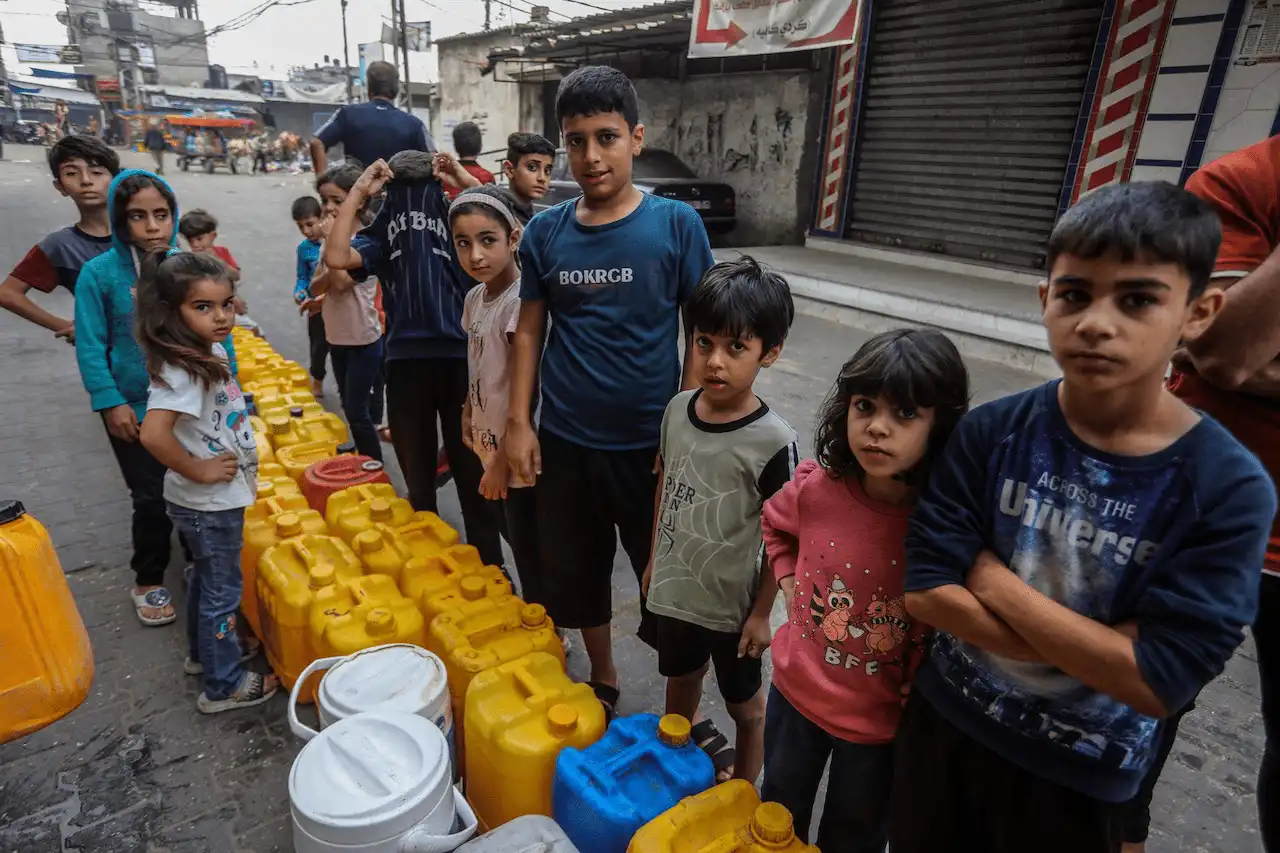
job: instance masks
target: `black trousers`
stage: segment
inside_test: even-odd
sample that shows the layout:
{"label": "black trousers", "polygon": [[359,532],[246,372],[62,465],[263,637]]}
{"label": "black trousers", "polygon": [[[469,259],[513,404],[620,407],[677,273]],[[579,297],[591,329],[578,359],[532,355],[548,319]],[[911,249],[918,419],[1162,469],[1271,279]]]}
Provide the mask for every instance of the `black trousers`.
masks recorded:
{"label": "black trousers", "polygon": [[163,481],[167,469],[147,451],[140,441],[126,442],[108,433],[109,440],[132,500],[132,542],[133,552],[130,564],[135,574],[136,585],[140,587],[162,585],[170,557],[170,547],[173,525],[168,515],[163,494]]}
{"label": "black trousers", "polygon": [[546,604],[537,524],[537,487],[510,488],[506,499],[499,501],[486,501],[497,519],[503,536],[511,548],[518,577],[518,593],[528,603]]}
{"label": "black trousers", "polygon": [[966,735],[939,714],[919,692],[912,691],[894,745],[894,778],[890,804],[889,849],[896,853],[1103,853],[1117,853],[1121,844],[1118,820],[1120,805],[1100,801],[1041,778],[1018,767]]}
{"label": "black trousers", "polygon": [[326,335],[322,313],[317,313],[308,318],[308,333],[310,353],[310,360],[309,371],[312,378],[321,382],[325,379],[326,373],[325,360],[329,356],[330,350]]}
{"label": "black trousers", "polygon": [[415,510],[437,512],[436,480],[438,441],[442,438],[459,496],[467,542],[476,547],[485,563],[502,567],[504,562],[498,519],[478,490],[483,471],[480,461],[462,442],[461,414],[467,395],[468,376],[466,358],[432,358],[428,359],[398,359],[387,362],[386,407],[394,448],[408,487],[409,499]]}

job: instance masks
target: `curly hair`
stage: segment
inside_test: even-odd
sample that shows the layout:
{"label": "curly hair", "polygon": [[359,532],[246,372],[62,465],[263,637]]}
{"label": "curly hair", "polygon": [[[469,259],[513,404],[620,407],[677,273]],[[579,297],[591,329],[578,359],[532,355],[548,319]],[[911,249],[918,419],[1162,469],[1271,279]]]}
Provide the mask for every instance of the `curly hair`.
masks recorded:
{"label": "curly hair", "polygon": [[815,440],[815,455],[820,465],[834,477],[862,476],[864,472],[849,444],[848,433],[848,412],[854,396],[873,398],[883,395],[896,406],[911,409],[930,408],[934,410],[934,419],[924,457],[907,475],[911,482],[921,485],[926,481],[933,462],[942,451],[952,431],[969,406],[969,380],[967,370],[957,348],[946,335],[931,329],[899,329],[879,334],[867,341],[845,364],[819,412]]}
{"label": "curly hair", "polygon": [[195,380],[211,384],[230,380],[229,366],[224,360],[214,355],[209,345],[192,331],[181,318],[180,310],[192,285],[200,280],[211,279],[231,284],[228,268],[217,258],[205,254],[168,250],[156,250],[147,254],[142,262],[137,291],[135,335],[145,355],[147,371],[152,379],[163,384],[162,371],[167,363],[184,369]]}

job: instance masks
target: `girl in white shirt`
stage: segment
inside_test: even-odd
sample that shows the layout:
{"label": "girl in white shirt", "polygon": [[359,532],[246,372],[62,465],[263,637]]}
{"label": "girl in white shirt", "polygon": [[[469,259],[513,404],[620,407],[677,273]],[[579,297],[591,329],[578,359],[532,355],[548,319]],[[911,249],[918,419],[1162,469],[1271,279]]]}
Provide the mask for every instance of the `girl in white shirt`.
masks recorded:
{"label": "girl in white shirt", "polygon": [[163,489],[169,515],[192,549],[195,567],[188,590],[187,619],[189,654],[184,670],[202,677],[204,690],[197,703],[200,712],[213,713],[265,703],[278,689],[278,679],[245,670],[236,625],[241,596],[240,552],[243,542],[244,509],[254,502],[258,465],[255,440],[240,388],[232,376],[222,342],[235,324],[234,289],[223,266],[216,258],[174,249],[154,251],[144,259],[138,284],[136,336],[144,352],[150,379],[148,410],[140,431],[140,441],[168,470]]}

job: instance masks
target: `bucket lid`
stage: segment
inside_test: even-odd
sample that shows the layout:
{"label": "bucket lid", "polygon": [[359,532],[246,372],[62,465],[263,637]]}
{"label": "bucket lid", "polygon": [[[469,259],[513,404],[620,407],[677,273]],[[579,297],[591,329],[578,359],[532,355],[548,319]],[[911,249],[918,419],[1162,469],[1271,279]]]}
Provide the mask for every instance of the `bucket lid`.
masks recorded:
{"label": "bucket lid", "polygon": [[25,506],[19,501],[13,500],[0,500],[0,524],[7,524],[17,520],[26,514]]}
{"label": "bucket lid", "polygon": [[328,719],[342,719],[367,711],[394,711],[435,716],[431,711],[438,706],[442,711],[449,701],[446,669],[440,657],[420,647],[406,644],[390,644],[377,646],[361,651],[343,660],[328,671],[319,685],[318,702]]}
{"label": "bucket lid", "polygon": [[396,711],[376,711],[340,720],[328,727],[306,745],[294,761],[288,778],[293,817],[299,826],[314,837],[334,845],[356,845],[398,836],[424,820],[447,797],[452,798],[452,771],[447,740],[441,730],[424,717]]}

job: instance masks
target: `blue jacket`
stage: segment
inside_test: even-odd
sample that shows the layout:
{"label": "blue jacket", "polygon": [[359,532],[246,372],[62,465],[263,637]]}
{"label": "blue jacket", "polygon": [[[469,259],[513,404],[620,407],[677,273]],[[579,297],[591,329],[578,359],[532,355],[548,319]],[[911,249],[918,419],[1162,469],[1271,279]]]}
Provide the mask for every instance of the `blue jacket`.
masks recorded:
{"label": "blue jacket", "polygon": [[[142,170],[129,169],[121,172],[112,181],[108,193],[108,215],[112,223],[113,248],[84,264],[77,281],[75,307],[76,355],[81,377],[94,411],[102,411],[126,404],[132,406],[140,422],[145,415],[150,381],[146,368],[144,355],[134,336],[135,302],[138,263],[132,246],[114,229],[116,193],[122,180],[137,174],[155,176]],[[177,246],[179,210],[175,209],[172,216],[173,228],[171,244]],[[235,372],[234,350],[229,336],[224,344]]]}

